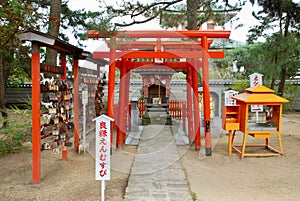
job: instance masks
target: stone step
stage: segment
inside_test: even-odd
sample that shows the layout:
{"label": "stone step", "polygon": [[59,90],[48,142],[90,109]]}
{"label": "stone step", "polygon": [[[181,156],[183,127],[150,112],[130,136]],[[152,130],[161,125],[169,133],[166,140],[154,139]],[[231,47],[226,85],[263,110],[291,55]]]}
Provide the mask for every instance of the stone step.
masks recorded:
{"label": "stone step", "polygon": [[147,111],[150,112],[162,112],[166,113],[167,112],[167,108],[159,107],[150,107],[152,108],[147,108]]}

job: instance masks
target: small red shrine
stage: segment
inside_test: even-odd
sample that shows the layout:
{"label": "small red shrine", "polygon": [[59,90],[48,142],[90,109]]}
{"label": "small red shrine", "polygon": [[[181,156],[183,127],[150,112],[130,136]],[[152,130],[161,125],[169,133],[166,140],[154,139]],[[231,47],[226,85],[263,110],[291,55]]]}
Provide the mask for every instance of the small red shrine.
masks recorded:
{"label": "small red shrine", "polygon": [[171,93],[171,91],[170,82],[175,71],[170,69],[165,69],[166,67],[163,68],[161,65],[155,65],[155,64],[148,69],[134,70],[134,72],[139,73],[142,77],[143,88],[142,89],[142,96],[144,97],[145,103],[146,111],[150,108],[154,106],[160,106],[167,109],[169,105],[169,100]]}

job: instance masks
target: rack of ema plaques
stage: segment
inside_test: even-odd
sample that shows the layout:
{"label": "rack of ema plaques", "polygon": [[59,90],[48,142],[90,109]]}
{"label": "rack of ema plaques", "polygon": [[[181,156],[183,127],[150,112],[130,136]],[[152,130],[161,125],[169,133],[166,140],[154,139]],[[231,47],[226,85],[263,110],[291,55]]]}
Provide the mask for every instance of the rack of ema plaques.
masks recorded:
{"label": "rack of ema plaques", "polygon": [[[239,154],[242,159],[245,156],[270,156],[283,155],[283,149],[281,135],[280,131],[281,127],[282,107],[283,102],[287,102],[289,101],[274,94],[274,91],[262,85],[258,85],[258,86],[246,89],[245,92],[231,97],[232,99],[236,101],[236,105],[224,106],[222,119],[223,123],[223,129],[229,131],[228,146],[228,152],[230,156],[233,150]],[[242,144],[237,145],[234,142],[236,131],[241,131],[243,134]],[[277,136],[279,150],[269,145],[271,136]],[[247,143],[247,137],[251,135],[254,139],[250,142],[261,142],[256,144],[252,143]]]}

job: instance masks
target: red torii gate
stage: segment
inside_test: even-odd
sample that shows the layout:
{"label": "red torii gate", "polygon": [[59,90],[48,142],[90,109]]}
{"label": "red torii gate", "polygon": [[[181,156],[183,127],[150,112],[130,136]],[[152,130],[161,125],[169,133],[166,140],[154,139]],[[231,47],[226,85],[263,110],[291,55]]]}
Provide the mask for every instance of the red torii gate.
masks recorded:
{"label": "red torii gate", "polygon": [[[149,58],[154,59],[163,59],[163,65],[175,70],[183,69],[187,71],[187,104],[188,120],[189,126],[188,134],[191,141],[195,140],[195,149],[199,150],[201,145],[200,136],[200,121],[199,112],[198,89],[198,72],[202,66],[203,93],[204,109],[204,113],[205,151],[207,156],[212,155],[211,138],[210,103],[208,62],[208,58],[224,58],[224,51],[208,51],[211,41],[209,38],[229,38],[230,31],[201,30],[185,31],[168,31],[164,30],[134,31],[118,31],[114,33],[101,33],[95,30],[89,30],[87,33],[90,38],[111,38],[109,42],[110,52],[94,52],[94,58],[110,58],[109,73],[107,115],[113,118],[114,93],[115,81],[115,70],[117,66],[120,70],[119,117],[119,124],[117,134],[116,147],[121,148],[126,135],[126,107],[129,98],[128,95],[130,83],[130,78],[127,73],[134,69],[143,66],[147,68],[151,68],[155,67],[155,61],[151,62],[134,62],[130,59]],[[117,41],[117,38],[123,39],[126,38],[153,38],[157,41]],[[174,58],[185,58],[186,62],[166,62],[165,59],[172,59]],[[162,41],[161,38],[174,38],[185,39],[185,41]],[[194,40],[200,38],[201,41]],[[121,58],[120,61],[115,59]],[[193,39],[187,41],[186,39]]]}

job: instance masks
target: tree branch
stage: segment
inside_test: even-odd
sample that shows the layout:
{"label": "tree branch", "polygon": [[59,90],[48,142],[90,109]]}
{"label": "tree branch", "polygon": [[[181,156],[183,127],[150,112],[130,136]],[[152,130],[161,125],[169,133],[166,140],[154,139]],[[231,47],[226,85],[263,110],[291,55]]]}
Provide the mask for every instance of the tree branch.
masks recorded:
{"label": "tree branch", "polygon": [[[144,23],[150,21],[154,19],[161,14],[161,12],[165,10],[169,7],[173,5],[183,1],[184,0],[175,0],[177,1],[161,2],[155,2],[149,5],[145,6],[144,6],[140,4],[135,5],[135,7],[132,11],[130,15],[130,13],[126,13],[126,7],[124,10],[120,11],[122,10],[117,11],[120,12],[124,14],[123,16],[130,16],[133,21],[129,23],[124,23],[126,22],[120,23],[115,23],[115,26],[124,27],[129,26],[135,24],[139,24]],[[138,16],[145,15],[147,15],[148,12],[149,17],[146,18],[148,19],[142,20],[138,20],[132,19]],[[156,7],[160,7],[156,10],[155,9]],[[131,3],[130,6],[132,6]]]}

